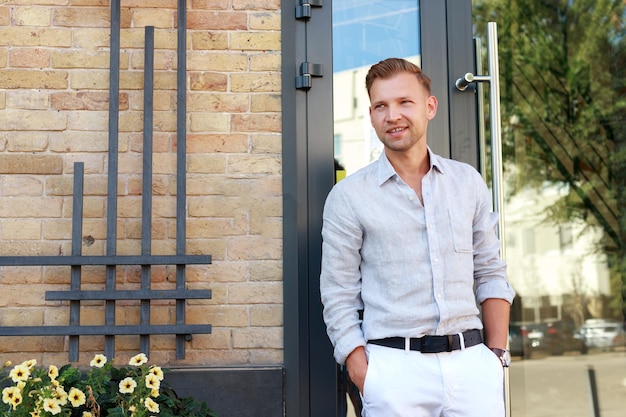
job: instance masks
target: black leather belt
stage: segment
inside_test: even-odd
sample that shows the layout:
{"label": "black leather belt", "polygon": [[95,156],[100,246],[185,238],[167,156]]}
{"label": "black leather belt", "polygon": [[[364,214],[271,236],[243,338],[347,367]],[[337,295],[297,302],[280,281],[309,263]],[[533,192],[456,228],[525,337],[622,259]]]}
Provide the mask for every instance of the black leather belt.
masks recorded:
{"label": "black leather belt", "polygon": [[[458,334],[453,335],[431,336],[425,336],[418,338],[410,338],[410,350],[418,351],[424,353],[433,353],[448,352],[461,349],[461,342]],[[405,349],[405,338],[399,337],[392,337],[382,339],[370,340],[367,342],[382,346],[400,349]],[[481,331],[477,329],[473,329],[462,333],[465,347],[470,347],[482,343]]]}

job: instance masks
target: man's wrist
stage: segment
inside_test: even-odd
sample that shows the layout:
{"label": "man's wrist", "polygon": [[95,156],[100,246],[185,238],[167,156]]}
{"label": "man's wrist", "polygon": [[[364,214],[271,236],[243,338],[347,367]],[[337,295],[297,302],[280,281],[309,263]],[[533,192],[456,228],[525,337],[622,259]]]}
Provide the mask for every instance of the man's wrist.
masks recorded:
{"label": "man's wrist", "polygon": [[510,353],[507,349],[495,348],[490,348],[490,349],[498,358],[500,360],[503,367],[509,367],[511,362],[511,357]]}

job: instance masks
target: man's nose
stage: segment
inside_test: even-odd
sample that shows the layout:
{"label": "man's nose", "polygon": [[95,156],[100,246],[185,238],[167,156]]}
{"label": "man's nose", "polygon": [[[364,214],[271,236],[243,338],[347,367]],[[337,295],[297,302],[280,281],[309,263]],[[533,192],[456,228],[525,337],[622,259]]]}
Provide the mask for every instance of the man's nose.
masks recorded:
{"label": "man's nose", "polygon": [[401,113],[397,107],[395,106],[388,106],[387,119],[387,120],[391,121],[395,121],[401,117]]}

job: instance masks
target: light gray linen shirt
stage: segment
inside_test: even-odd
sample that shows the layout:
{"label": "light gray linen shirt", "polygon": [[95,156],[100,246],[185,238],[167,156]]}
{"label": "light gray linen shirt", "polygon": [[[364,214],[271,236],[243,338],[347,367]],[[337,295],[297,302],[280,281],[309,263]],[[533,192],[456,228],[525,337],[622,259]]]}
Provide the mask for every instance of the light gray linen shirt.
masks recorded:
{"label": "light gray linen shirt", "polygon": [[[511,303],[515,294],[506,277],[506,264],[500,257],[500,245],[496,232],[498,216],[492,212],[490,194],[480,174],[470,165],[438,156],[428,149],[431,167],[422,181],[423,206],[413,190],[396,173],[383,152],[379,160],[338,182],[327,197],[323,217],[323,251],[320,287],[324,318],[336,361],[341,364],[356,347],[365,345],[368,340],[390,337],[420,337],[424,335],[445,335],[482,327],[477,305],[489,298],[504,299]],[[364,310],[361,322],[359,310]]]}

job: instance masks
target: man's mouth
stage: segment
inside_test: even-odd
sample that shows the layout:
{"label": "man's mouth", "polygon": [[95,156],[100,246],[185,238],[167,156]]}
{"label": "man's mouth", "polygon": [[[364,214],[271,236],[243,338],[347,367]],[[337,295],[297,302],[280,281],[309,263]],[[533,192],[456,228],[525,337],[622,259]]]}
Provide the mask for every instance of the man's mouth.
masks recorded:
{"label": "man's mouth", "polygon": [[391,134],[398,133],[403,131],[407,128],[403,127],[398,127],[390,129],[387,132]]}

